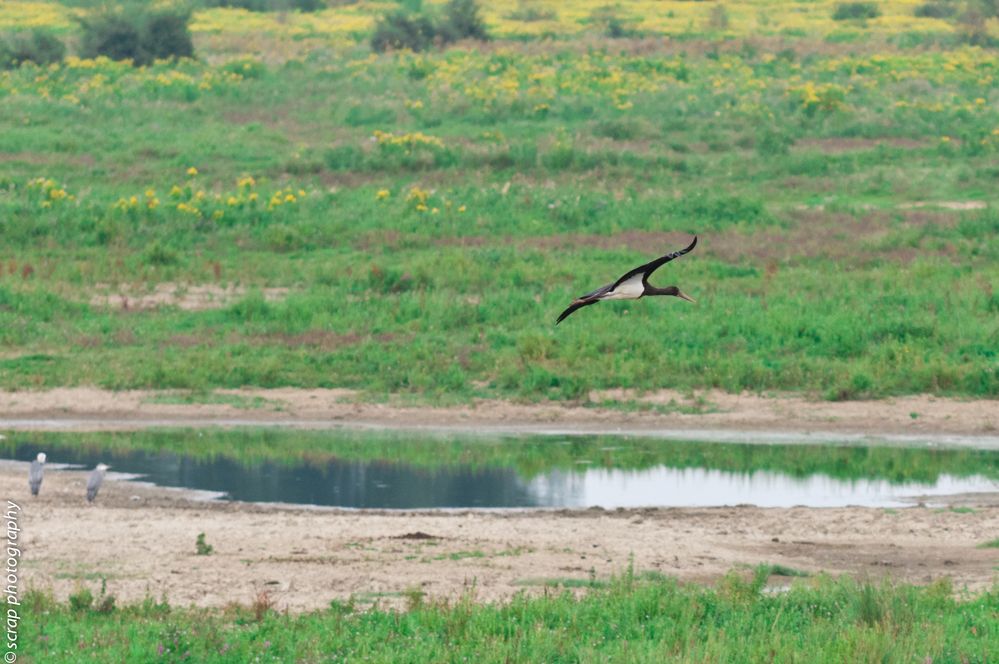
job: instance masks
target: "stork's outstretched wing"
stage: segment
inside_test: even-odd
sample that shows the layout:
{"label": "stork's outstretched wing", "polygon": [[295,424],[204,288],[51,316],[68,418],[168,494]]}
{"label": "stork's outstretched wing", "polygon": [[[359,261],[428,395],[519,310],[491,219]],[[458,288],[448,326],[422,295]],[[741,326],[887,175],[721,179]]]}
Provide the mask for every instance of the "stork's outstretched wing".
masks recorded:
{"label": "stork's outstretched wing", "polygon": [[583,307],[594,304],[600,300],[596,299],[587,299],[579,298],[572,303],[569,307],[560,314],[556,322],[556,326],[566,318],[577,310]]}
{"label": "stork's outstretched wing", "polygon": [[697,240],[696,235],[691,244],[684,249],[667,254],[647,263],[633,269],[622,276],[612,285],[611,290],[614,290],[618,285],[639,274],[643,274],[643,283],[647,282],[648,277],[656,270],[664,264],[689,252],[696,246]]}

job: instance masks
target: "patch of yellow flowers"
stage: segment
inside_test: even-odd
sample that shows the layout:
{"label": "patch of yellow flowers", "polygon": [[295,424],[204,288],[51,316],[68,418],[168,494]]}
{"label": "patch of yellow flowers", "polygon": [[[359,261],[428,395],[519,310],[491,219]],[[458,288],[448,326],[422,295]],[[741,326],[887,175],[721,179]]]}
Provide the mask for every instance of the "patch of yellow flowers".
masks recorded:
{"label": "patch of yellow flowers", "polygon": [[64,202],[71,202],[76,200],[75,196],[71,195],[61,186],[54,180],[50,178],[39,177],[29,181],[27,185],[28,190],[36,192],[41,195],[38,198],[40,208],[50,208],[57,204]]}
{"label": "patch of yellow flowers", "polygon": [[185,171],[190,178],[186,183],[171,185],[167,195],[167,204],[163,205],[154,188],[147,188],[143,194],[121,197],[110,207],[113,212],[135,213],[141,210],[152,212],[158,210],[175,211],[182,216],[199,220],[210,219],[218,221],[226,217],[227,213],[266,213],[300,203],[309,195],[303,188],[285,187],[277,189],[268,197],[264,197],[268,204],[263,205],[261,194],[257,190],[257,180],[246,174],[237,180],[236,189],[228,192],[209,192],[198,185],[198,169],[192,166]]}
{"label": "patch of yellow flowers", "polygon": [[97,102],[114,103],[125,97],[155,99],[163,98],[190,101],[211,90],[222,90],[242,83],[245,79],[240,67],[227,64],[212,66],[190,59],[158,61],[147,67],[133,67],[129,61],[114,61],[104,57],[85,59],[70,55],[63,62],[41,67],[30,65],[0,72],[0,96],[26,96],[75,105]]}
{"label": "patch of yellow flowers", "polygon": [[380,148],[400,148],[411,154],[415,150],[420,148],[443,149],[445,146],[443,141],[439,138],[427,135],[421,132],[417,132],[396,134],[377,130],[373,131],[373,138]]}

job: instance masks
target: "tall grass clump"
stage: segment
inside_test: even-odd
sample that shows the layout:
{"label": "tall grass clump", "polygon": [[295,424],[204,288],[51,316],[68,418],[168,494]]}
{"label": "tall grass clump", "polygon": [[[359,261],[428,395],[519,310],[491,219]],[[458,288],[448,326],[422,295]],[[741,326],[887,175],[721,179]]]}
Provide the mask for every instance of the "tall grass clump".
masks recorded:
{"label": "tall grass clump", "polygon": [[832,17],[835,20],[840,21],[858,19],[872,19],[881,16],[881,11],[877,4],[873,2],[848,2],[837,4]]}
{"label": "tall grass clump", "polygon": [[191,18],[191,10],[177,7],[127,4],[105,7],[94,11],[79,19],[81,27],[80,54],[86,58],[105,56],[113,60],[129,60],[136,66],[149,65],[155,60],[188,57],[193,57],[194,51],[189,25]]}
{"label": "tall grass clump", "polygon": [[25,34],[13,34],[0,40],[0,69],[13,69],[26,62],[30,62],[40,65],[45,65],[61,61],[65,57],[66,48],[62,41],[48,31],[37,29]]}

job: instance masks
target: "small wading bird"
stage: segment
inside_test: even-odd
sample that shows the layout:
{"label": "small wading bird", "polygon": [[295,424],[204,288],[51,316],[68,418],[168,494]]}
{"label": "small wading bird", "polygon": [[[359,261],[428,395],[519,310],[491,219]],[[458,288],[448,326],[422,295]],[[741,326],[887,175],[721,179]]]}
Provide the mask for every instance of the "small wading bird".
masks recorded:
{"label": "small wading bird", "polygon": [[88,502],[93,502],[96,497],[104,478],[105,472],[110,467],[100,462],[91,473],[87,483],[87,498]]}
{"label": "small wading bird", "polygon": [[580,308],[606,300],[635,300],[645,296],[675,296],[690,302],[695,302],[692,298],[685,294],[676,286],[658,288],[649,284],[648,280],[652,273],[664,264],[689,252],[695,247],[697,240],[696,235],[690,245],[681,250],[667,254],[627,272],[615,282],[599,288],[576,299],[557,319],[556,325]]}
{"label": "small wading bird", "polygon": [[41,451],[33,462],[32,460],[29,470],[29,486],[33,497],[38,495],[43,480],[44,466],[46,459],[46,454]]}

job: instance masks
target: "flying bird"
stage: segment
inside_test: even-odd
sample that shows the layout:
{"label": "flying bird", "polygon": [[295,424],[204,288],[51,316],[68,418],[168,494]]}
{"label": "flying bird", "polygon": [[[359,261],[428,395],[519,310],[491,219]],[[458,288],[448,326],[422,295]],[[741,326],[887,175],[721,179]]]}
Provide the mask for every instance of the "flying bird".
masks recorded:
{"label": "flying bird", "polygon": [[31,462],[29,470],[29,486],[33,497],[38,495],[43,480],[44,466],[46,459],[46,454],[40,451],[35,460]]}
{"label": "flying bird", "polygon": [[696,246],[697,240],[696,235],[690,245],[681,250],[664,255],[650,262],[640,266],[626,273],[613,283],[601,287],[574,300],[570,306],[562,312],[556,321],[556,325],[580,308],[605,300],[634,300],[646,296],[675,296],[690,302],[696,302],[676,286],[661,288],[650,285],[648,280],[652,273],[664,264],[689,252]]}
{"label": "flying bird", "polygon": [[110,467],[100,462],[91,473],[88,479],[87,486],[87,500],[92,503],[96,497],[104,479],[105,471]]}

